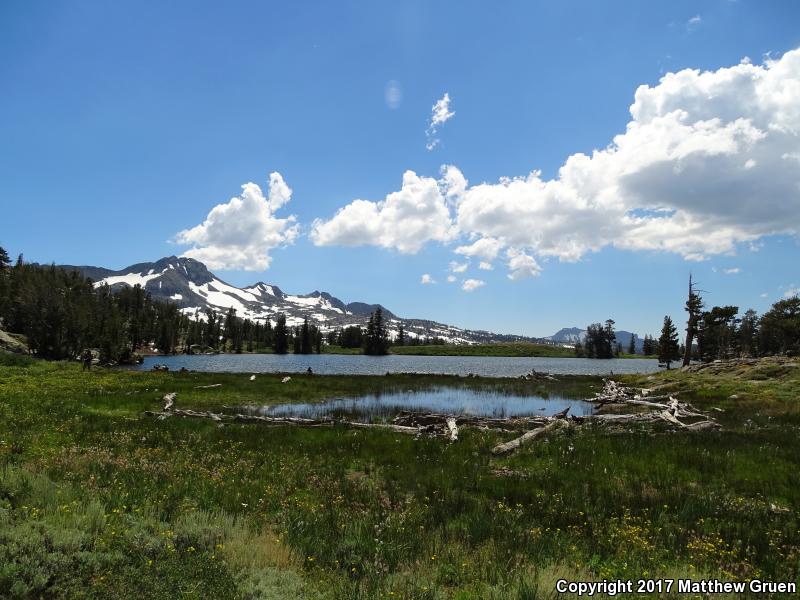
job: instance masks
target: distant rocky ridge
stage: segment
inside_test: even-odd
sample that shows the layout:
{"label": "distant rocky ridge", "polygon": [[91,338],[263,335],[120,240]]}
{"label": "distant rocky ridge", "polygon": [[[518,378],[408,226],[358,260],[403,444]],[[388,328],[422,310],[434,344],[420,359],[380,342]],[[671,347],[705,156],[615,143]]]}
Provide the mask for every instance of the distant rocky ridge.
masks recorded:
{"label": "distant rocky ridge", "polygon": [[[573,345],[578,342],[584,342],[587,330],[576,327],[570,328],[563,328],[556,333],[546,338],[548,340],[563,345]],[[617,342],[622,346],[623,351],[627,351],[630,343],[631,336],[633,336],[636,349],[638,353],[643,351],[644,340],[638,336],[638,334],[622,330],[619,330],[615,332]]]}
{"label": "distant rocky ridge", "polygon": [[524,341],[539,342],[544,340],[522,336],[498,334],[486,331],[463,329],[429,320],[399,317],[382,305],[359,302],[346,303],[326,292],[315,291],[309,294],[297,295],[288,294],[275,285],[261,282],[242,288],[228,284],[209,271],[203,263],[190,258],[170,256],[151,263],[139,263],[117,271],[95,266],[59,265],[63,269],[76,271],[93,280],[95,286],[107,285],[113,290],[139,284],[155,299],[173,302],[187,315],[203,317],[204,311],[209,308],[223,312],[233,307],[239,317],[262,321],[269,319],[274,322],[278,314],[285,314],[289,326],[300,325],[306,317],[324,331],[351,325],[365,325],[371,313],[380,306],[387,320],[390,334],[395,335],[401,323],[409,337],[438,337],[452,343],[482,343]]}

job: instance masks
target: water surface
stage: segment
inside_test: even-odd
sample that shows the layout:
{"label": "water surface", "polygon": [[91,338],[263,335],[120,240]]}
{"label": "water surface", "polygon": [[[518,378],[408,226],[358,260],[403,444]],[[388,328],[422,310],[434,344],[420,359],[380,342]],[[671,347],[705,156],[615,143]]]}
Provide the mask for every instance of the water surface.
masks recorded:
{"label": "water surface", "polygon": [[495,389],[480,389],[445,386],[438,386],[431,389],[418,391],[398,390],[370,394],[352,398],[334,399],[316,403],[295,403],[258,407],[243,407],[236,410],[267,416],[286,416],[316,418],[326,417],[365,420],[387,420],[402,411],[421,413],[435,413],[503,418],[527,416],[549,416],[570,407],[570,414],[581,415],[591,414],[595,406],[582,400],[553,394],[546,398],[536,395],[518,395]]}
{"label": "water surface", "polygon": [[149,371],[155,364],[165,364],[172,370],[185,369],[208,372],[288,373],[305,372],[310,366],[315,374],[382,375],[388,373],[412,373],[466,375],[470,373],[487,377],[515,377],[535,371],[558,374],[594,375],[648,373],[658,371],[658,361],[647,359],[605,359],[526,357],[428,356],[397,355],[379,356],[323,354],[318,355],[232,354],[212,355],[146,356],[144,363],[130,368]]}

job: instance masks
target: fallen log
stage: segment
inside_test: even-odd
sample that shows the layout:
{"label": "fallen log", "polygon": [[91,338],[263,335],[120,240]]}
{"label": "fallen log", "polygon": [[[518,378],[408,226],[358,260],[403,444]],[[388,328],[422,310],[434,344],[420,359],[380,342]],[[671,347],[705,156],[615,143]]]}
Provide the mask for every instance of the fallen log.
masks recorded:
{"label": "fallen log", "polygon": [[396,425],[389,423],[366,423],[347,421],[338,421],[338,423],[348,426],[358,428],[370,428],[383,429],[399,433],[418,435],[423,432],[423,428]]}
{"label": "fallen log", "polygon": [[318,427],[332,426],[337,424],[357,428],[371,428],[388,430],[398,433],[417,435],[421,433],[427,433],[436,432],[432,429],[425,427],[413,427],[397,425],[390,423],[364,423],[344,420],[322,419],[313,419],[297,417],[273,417],[256,415],[236,414],[232,415],[186,409],[177,409],[169,412],[144,411],[146,415],[162,419],[173,416],[210,419],[216,422],[254,423],[277,426]]}
{"label": "fallen log", "polygon": [[499,418],[474,416],[470,415],[452,415],[433,413],[414,413],[406,411],[402,411],[392,419],[392,423],[410,426],[437,426],[451,418],[455,418],[457,426],[505,430],[510,431],[529,428],[535,425],[547,424],[551,418],[542,416]]}
{"label": "fallen log", "polygon": [[602,423],[606,422],[611,423],[640,422],[647,422],[657,420],[657,413],[635,413],[633,414],[601,414],[589,415],[582,417],[578,417],[583,421],[593,421]]}
{"label": "fallen log", "polygon": [[[163,419],[173,416],[210,419],[216,422],[255,423],[273,426],[320,427],[341,426],[366,429],[371,428],[418,436],[424,434],[447,437],[451,442],[458,441],[459,427],[472,427],[487,431],[513,431],[526,430],[522,435],[508,442],[496,445],[492,451],[495,455],[510,452],[567,423],[569,407],[552,416],[533,416],[504,418],[426,413],[401,412],[388,423],[368,423],[326,418],[283,417],[235,413],[217,413],[174,408],[176,392],[163,395],[164,407],[161,412],[145,411],[145,414]],[[686,431],[699,431],[718,428],[719,424],[711,417],[698,411],[688,403],[678,401],[674,395],[654,396],[643,399],[651,390],[643,389],[638,392],[611,380],[604,380],[604,389],[589,400],[602,406],[610,403],[625,404],[655,409],[648,412],[595,414],[569,417],[569,421],[576,424],[595,423],[605,424],[646,423],[665,421]],[[219,387],[220,383],[199,387],[195,389]],[[700,419],[690,423],[679,420],[686,418]],[[662,397],[668,398],[670,402],[654,402]]]}
{"label": "fallen log", "polygon": [[216,384],[212,384],[206,385],[195,386],[194,389],[209,389],[221,387],[222,386],[221,382]]}
{"label": "fallen log", "polygon": [[557,429],[567,422],[562,419],[554,419],[552,422],[540,428],[528,432],[519,437],[507,442],[496,445],[491,452],[496,455],[505,454],[513,451],[524,445],[531,443],[534,439],[554,430]]}
{"label": "fallen log", "polygon": [[695,423],[686,424],[684,427],[689,430],[696,431],[706,430],[711,429],[719,429],[721,426],[715,421],[709,419],[709,420],[695,422]]}

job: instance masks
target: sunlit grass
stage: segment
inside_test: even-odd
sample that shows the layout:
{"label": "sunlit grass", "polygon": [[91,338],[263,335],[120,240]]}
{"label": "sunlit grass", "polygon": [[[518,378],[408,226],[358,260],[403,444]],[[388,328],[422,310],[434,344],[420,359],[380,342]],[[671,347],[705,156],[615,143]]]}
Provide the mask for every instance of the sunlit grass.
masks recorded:
{"label": "sunlit grass", "polygon": [[[95,597],[339,598],[548,598],[558,578],[677,576],[797,580],[800,549],[797,512],[800,498],[797,368],[765,366],[716,375],[671,373],[625,378],[632,383],[682,392],[700,409],[722,408],[723,431],[698,434],[670,433],[663,427],[614,430],[593,427],[571,428],[508,457],[494,458],[490,447],[512,435],[464,429],[458,442],[344,428],[301,429],[232,425],[180,418],[161,420],[143,416],[143,410],[159,409],[164,392],[177,391],[179,406],[196,407],[322,400],[389,388],[416,389],[439,385],[500,387],[543,394],[549,390],[539,382],[426,376],[330,377],[295,375],[284,385],[279,375],[178,373],[153,373],[100,370],[84,373],[74,364],[27,362],[0,369],[0,597],[79,597],[91,590]],[[589,393],[599,385],[594,378],[563,378],[548,388],[554,393]],[[218,388],[195,388],[221,382]]]}

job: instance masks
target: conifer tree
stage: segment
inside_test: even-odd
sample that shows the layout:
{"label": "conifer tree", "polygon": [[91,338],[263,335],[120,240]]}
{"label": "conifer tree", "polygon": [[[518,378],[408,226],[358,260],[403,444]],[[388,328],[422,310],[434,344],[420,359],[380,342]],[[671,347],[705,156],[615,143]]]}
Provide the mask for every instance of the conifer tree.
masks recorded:
{"label": "conifer tree", "polygon": [[262,330],[262,338],[260,339],[260,343],[263,344],[263,347],[272,347],[273,344],[274,332],[271,322],[268,318]]}
{"label": "conifer tree", "polygon": [[293,329],[292,344],[293,349],[293,353],[298,354],[302,353],[302,340],[301,336],[300,327],[295,326]]}
{"label": "conifer tree", "polygon": [[376,355],[382,355],[387,354],[389,345],[388,334],[383,318],[382,308],[378,307],[370,316],[367,326],[364,347],[365,354]]}
{"label": "conifer tree", "polygon": [[742,354],[746,356],[755,356],[757,351],[757,334],[759,322],[756,311],[752,309],[748,309],[742,317],[738,332],[738,345]]}
{"label": "conifer tree", "polygon": [[787,354],[795,356],[800,355],[800,297],[796,296],[783,299],[773,304],[771,308],[762,316],[757,337],[759,350],[761,355],[782,354]]}
{"label": "conifer tree", "polygon": [[299,344],[300,353],[305,354],[311,354],[313,351],[312,343],[311,330],[309,326],[308,318],[305,317],[300,333],[300,337]]}
{"label": "conifer tree", "polygon": [[272,345],[273,349],[276,354],[286,354],[288,351],[289,342],[288,337],[288,332],[286,324],[286,318],[284,314],[277,315],[276,324],[273,331],[273,341]]}
{"label": "conifer tree", "polygon": [[222,350],[225,351],[227,342],[232,341],[234,337],[237,318],[236,317],[236,310],[232,307],[230,307],[226,315],[224,325],[222,331]]}
{"label": "conifer tree", "polygon": [[0,246],[0,324],[2,324],[3,317],[7,312],[10,301],[10,260],[8,255],[4,248]]}
{"label": "conifer tree", "polygon": [[689,365],[691,360],[692,346],[694,339],[698,332],[697,327],[702,314],[703,304],[702,298],[696,293],[691,274],[690,273],[689,280],[688,297],[685,305],[685,309],[688,314],[686,333],[686,339],[684,344],[683,365],[685,366]]}
{"label": "conifer tree", "polygon": [[312,338],[314,343],[315,350],[318,355],[319,353],[320,355],[323,341],[323,335],[320,329],[315,326],[312,329],[312,334],[313,334]]}
{"label": "conifer tree", "polygon": [[637,337],[632,332],[628,347],[627,352],[632,355],[636,353],[635,337]]}
{"label": "conifer tree", "polygon": [[670,369],[671,362],[679,359],[678,333],[670,317],[665,315],[661,335],[658,344],[658,357],[659,361],[666,364],[666,368]]}

